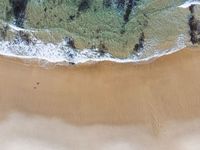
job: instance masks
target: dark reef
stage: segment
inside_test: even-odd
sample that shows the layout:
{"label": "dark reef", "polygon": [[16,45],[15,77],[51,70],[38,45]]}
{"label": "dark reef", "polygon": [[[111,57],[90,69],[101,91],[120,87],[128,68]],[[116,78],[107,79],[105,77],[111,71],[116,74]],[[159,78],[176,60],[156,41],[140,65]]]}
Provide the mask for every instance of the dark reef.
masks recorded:
{"label": "dark reef", "polygon": [[129,17],[132,11],[134,4],[134,0],[128,0],[127,6],[125,11],[124,18],[125,23],[127,23],[129,21]]}
{"label": "dark reef", "polygon": [[145,37],[144,32],[142,32],[139,38],[139,40],[137,44],[135,44],[135,46],[133,50],[135,51],[133,52],[140,52],[144,47]]}
{"label": "dark reef", "polygon": [[19,43],[23,42],[23,43],[28,45],[32,43],[33,45],[33,42],[30,36],[30,34],[23,31],[19,31],[16,36],[15,40],[14,41],[15,43]]}
{"label": "dark reef", "polygon": [[[200,43],[200,27],[199,14],[200,10],[198,6],[191,6],[189,9],[191,14],[189,19],[188,16],[188,10],[177,7],[183,4],[183,0],[104,0],[0,0],[0,21],[2,21],[0,28],[0,33],[1,39],[16,39],[15,34],[3,27],[4,23],[13,24],[19,27],[27,29],[31,29],[31,31],[38,30],[35,32],[31,33],[31,36],[44,42],[58,43],[65,38],[65,43],[70,47],[80,49],[90,48],[96,50],[97,48],[102,55],[107,53],[107,52],[115,56],[123,58],[130,54],[140,52],[148,46],[149,50],[153,52],[155,47],[163,48],[166,42],[169,42],[169,45],[176,44],[175,40],[179,37],[180,33],[191,35],[191,41],[193,44]],[[18,40],[22,41],[28,44],[32,42],[26,34],[22,33],[18,33]],[[190,32],[185,32],[190,26]],[[184,20],[187,19],[188,23]]]}
{"label": "dark reef", "polygon": [[10,4],[12,8],[12,12],[14,16],[15,20],[15,25],[19,27],[23,27],[25,16],[26,13],[25,13],[28,1],[29,0],[9,0]]}
{"label": "dark reef", "polygon": [[189,8],[191,15],[189,19],[189,24],[188,22],[190,29],[190,35],[191,39],[190,39],[193,45],[194,44],[200,44],[200,20],[196,19],[195,14],[195,5],[191,5]]}
{"label": "dark reef", "polygon": [[78,13],[84,11],[85,11],[90,8],[91,1],[89,0],[81,0],[78,6]]}
{"label": "dark reef", "polygon": [[5,40],[7,35],[8,29],[9,29],[8,25],[4,25],[1,29],[0,27],[0,40]]}
{"label": "dark reef", "polygon": [[73,38],[69,37],[65,37],[64,40],[66,44],[66,46],[73,48],[76,48],[75,43]]}

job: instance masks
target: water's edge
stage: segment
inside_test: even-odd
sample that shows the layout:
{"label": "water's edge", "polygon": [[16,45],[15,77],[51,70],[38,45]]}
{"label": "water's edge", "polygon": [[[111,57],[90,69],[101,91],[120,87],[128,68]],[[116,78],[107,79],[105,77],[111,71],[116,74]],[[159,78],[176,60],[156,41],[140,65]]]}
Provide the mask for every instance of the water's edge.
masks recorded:
{"label": "water's edge", "polygon": [[[181,50],[186,47],[185,40],[187,35],[181,34],[178,38],[176,44],[173,48],[168,49],[164,50],[157,50],[152,53],[154,54],[148,55],[148,54],[145,50],[139,53],[129,55],[127,58],[123,59],[114,57],[110,54],[108,53],[100,53],[98,49],[85,49],[81,51],[68,47],[64,41],[60,43],[56,44],[54,44],[50,43],[46,44],[41,41],[39,41],[36,39],[34,44],[29,44],[22,42],[4,41],[0,41],[1,48],[0,51],[0,55],[10,57],[12,57],[29,60],[41,60],[47,62],[58,64],[80,64],[90,62],[98,62],[109,61],[117,63],[141,63],[148,62],[161,57],[172,54]],[[19,28],[9,24],[9,26],[13,32],[25,31],[26,32],[34,32],[34,30],[28,30]],[[182,5],[178,7],[185,8],[186,8],[193,4],[200,4],[200,2],[198,1],[191,1],[191,0],[186,2]]]}

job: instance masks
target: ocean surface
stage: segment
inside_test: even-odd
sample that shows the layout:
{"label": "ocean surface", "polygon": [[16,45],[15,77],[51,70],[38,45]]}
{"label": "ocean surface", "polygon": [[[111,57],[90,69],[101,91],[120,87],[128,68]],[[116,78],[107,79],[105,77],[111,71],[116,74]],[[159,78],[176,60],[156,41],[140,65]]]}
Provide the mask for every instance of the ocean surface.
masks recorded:
{"label": "ocean surface", "polygon": [[[180,33],[177,37],[173,45],[166,46],[166,48],[161,48],[156,49],[156,48],[149,50],[151,46],[148,46],[148,42],[145,43],[144,49],[136,53],[131,53],[125,58],[120,58],[115,56],[108,52],[104,53],[100,52],[98,48],[88,49],[78,49],[70,48],[64,40],[58,43],[44,42],[32,36],[35,32],[36,33],[40,31],[36,29],[31,29],[21,28],[14,25],[10,23],[4,22],[6,21],[1,21],[1,25],[2,24],[9,27],[9,32],[16,33],[16,34],[21,31],[27,33],[31,35],[31,41],[33,42],[28,43],[20,38],[12,40],[0,40],[0,54],[4,56],[13,57],[32,60],[43,61],[60,64],[76,64],[89,62],[110,61],[121,63],[128,63],[132,62],[135,63],[146,62],[150,60],[153,60],[160,57],[174,53],[184,48],[188,45],[189,38],[187,32]],[[179,9],[188,9],[189,6],[193,4],[198,5],[200,4],[199,0],[193,1],[195,0],[190,0],[185,2],[181,5],[176,7]],[[47,32],[51,32],[47,29],[43,29]],[[189,31],[189,26],[188,29]]]}

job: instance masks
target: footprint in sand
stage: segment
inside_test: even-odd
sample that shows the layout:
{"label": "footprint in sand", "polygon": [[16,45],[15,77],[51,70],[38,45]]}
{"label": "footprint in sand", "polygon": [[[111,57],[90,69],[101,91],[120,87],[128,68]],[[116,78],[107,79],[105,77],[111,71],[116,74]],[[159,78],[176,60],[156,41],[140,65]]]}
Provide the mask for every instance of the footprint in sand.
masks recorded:
{"label": "footprint in sand", "polygon": [[37,88],[38,85],[39,87],[40,83],[41,82],[36,82],[36,86],[33,87],[34,90],[38,89]]}

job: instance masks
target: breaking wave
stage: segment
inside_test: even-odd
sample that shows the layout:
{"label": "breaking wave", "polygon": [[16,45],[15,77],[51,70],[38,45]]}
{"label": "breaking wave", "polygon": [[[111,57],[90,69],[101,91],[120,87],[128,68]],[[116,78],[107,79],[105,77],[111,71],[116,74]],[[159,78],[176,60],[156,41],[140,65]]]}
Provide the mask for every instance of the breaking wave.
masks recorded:
{"label": "breaking wave", "polygon": [[178,7],[182,8],[187,8],[192,5],[200,5],[200,1],[198,0],[189,0],[187,1],[183,4]]}
{"label": "breaking wave", "polygon": [[177,43],[175,47],[171,49],[154,51],[154,53],[149,56],[145,55],[145,51],[135,54],[133,54],[128,57],[124,59],[116,58],[112,56],[112,55],[108,53],[103,53],[105,54],[100,53],[98,49],[91,49],[77,50],[66,46],[64,41],[60,43],[56,44],[50,43],[45,44],[42,41],[36,40],[34,44],[28,44],[24,42],[6,41],[0,41],[1,48],[0,50],[0,54],[3,55],[11,57],[16,57],[26,59],[40,59],[45,60],[52,63],[72,63],[76,64],[89,62],[110,61],[120,63],[127,63],[131,62],[136,63],[143,62],[158,58],[162,56],[171,54],[182,49],[186,46],[184,40],[184,35],[180,35],[177,41]]}
{"label": "breaking wave", "polygon": [[[33,59],[44,60],[48,62],[55,63],[62,63],[67,64],[65,63],[76,64],[90,62],[110,61],[120,63],[137,63],[144,62],[158,58],[167,55],[174,53],[186,47],[185,40],[186,38],[187,40],[187,35],[183,34],[181,34],[178,38],[176,43],[172,48],[164,50],[155,50],[149,54],[148,49],[148,45],[147,43],[147,48],[140,52],[139,53],[131,54],[126,58],[117,58],[108,53],[103,53],[103,54],[97,49],[88,49],[80,50],[71,48],[67,46],[66,45],[65,41],[56,44],[50,43],[45,43],[39,40],[33,38],[34,42],[34,43],[27,44],[26,42],[21,41],[15,42],[17,41],[0,41],[0,54],[5,56],[14,57],[25,59]],[[16,26],[10,24],[9,26],[13,33],[14,32],[23,31],[31,33],[36,31],[32,30],[28,30],[16,27]],[[200,1],[190,1],[192,0],[186,2],[182,5],[178,7],[186,8],[192,4],[200,4]]]}

